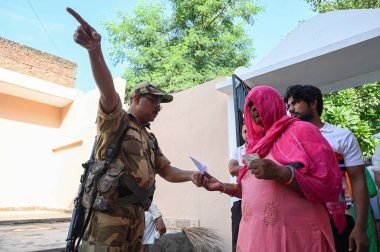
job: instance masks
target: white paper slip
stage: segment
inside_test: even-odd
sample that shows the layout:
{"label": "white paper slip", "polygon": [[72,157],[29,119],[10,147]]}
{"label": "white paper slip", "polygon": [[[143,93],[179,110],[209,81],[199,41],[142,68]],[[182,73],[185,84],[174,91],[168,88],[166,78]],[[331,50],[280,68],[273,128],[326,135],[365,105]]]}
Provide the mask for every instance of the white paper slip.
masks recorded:
{"label": "white paper slip", "polygon": [[260,159],[259,155],[256,153],[251,153],[253,154],[249,154],[243,155],[243,159],[244,159],[247,165],[248,167],[251,162],[252,161],[258,159]]}
{"label": "white paper slip", "polygon": [[189,156],[190,158],[193,162],[200,172],[205,173],[203,172],[208,172],[207,166],[204,165],[197,160],[190,156]]}

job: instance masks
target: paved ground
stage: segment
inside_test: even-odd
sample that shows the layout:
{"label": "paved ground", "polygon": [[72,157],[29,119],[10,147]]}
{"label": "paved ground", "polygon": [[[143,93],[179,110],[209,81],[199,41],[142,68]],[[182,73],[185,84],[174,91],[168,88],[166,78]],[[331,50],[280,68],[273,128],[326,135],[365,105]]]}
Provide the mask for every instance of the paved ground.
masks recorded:
{"label": "paved ground", "polygon": [[[0,252],[62,252],[66,245],[65,239],[66,239],[71,217],[71,213],[67,213],[48,211],[0,211]],[[178,231],[170,228],[174,224],[169,221],[167,224],[168,229],[167,232],[170,233]],[[181,223],[185,221],[177,220],[177,222]],[[190,225],[190,219],[186,223]],[[162,251],[160,250],[148,250],[151,251]]]}
{"label": "paved ground", "polygon": [[28,252],[35,251],[56,252],[61,251],[65,246],[65,241],[70,223],[71,214],[58,212],[44,211],[23,211],[1,212],[0,210],[0,252]]}
{"label": "paved ground", "polygon": [[13,252],[40,251],[56,249],[65,247],[65,239],[67,235],[67,231],[69,226],[68,222],[64,223],[37,223],[29,224],[7,225],[0,225],[0,251],[5,252]]}
{"label": "paved ground", "polygon": [[52,211],[45,211],[40,210],[36,211],[0,211],[0,225],[4,223],[5,222],[14,222],[26,220],[34,220],[59,219],[65,218],[70,219],[71,217],[71,213],[58,212]]}

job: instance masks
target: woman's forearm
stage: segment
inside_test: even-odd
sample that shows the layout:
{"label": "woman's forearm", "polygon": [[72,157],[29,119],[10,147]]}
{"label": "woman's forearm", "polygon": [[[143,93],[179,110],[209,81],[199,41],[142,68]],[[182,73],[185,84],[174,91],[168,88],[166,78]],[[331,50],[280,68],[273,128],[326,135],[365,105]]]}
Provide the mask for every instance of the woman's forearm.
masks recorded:
{"label": "woman's forearm", "polygon": [[240,198],[242,197],[242,193],[241,186],[239,184],[229,183],[221,183],[221,187],[219,191],[222,193],[228,194],[228,195]]}

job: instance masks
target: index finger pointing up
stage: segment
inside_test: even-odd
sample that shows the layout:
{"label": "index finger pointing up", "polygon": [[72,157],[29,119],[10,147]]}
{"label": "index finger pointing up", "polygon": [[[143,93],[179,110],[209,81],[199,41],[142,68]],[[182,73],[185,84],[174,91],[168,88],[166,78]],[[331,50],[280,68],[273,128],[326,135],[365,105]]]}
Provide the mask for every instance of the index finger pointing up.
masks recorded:
{"label": "index finger pointing up", "polygon": [[90,25],[75,11],[69,7],[66,8],[66,9],[83,27],[84,28],[86,29],[90,27]]}

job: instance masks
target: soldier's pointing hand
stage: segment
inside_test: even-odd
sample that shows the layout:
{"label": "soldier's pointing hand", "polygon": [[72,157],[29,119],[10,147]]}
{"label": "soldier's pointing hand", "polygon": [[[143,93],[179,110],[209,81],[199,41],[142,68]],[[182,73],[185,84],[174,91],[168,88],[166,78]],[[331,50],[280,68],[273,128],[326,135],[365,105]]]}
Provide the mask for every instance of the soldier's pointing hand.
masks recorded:
{"label": "soldier's pointing hand", "polygon": [[74,37],[74,41],[89,51],[99,48],[101,39],[101,35],[92,27],[76,12],[72,9],[68,7],[67,10],[80,24],[75,32]]}

